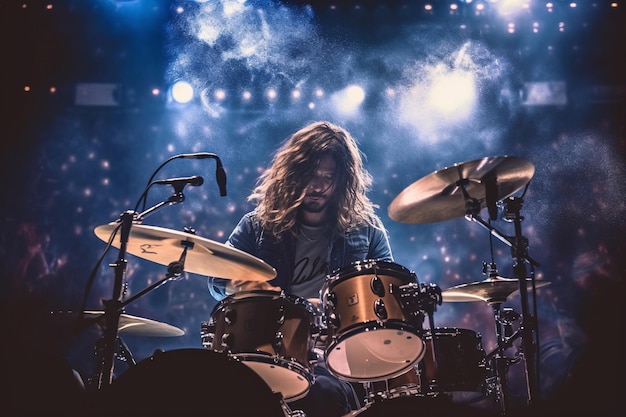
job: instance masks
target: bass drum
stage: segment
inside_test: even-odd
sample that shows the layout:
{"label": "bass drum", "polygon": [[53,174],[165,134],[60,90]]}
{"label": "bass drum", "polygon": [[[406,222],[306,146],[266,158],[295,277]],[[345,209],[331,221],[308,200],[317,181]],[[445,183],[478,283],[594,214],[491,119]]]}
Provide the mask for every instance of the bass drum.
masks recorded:
{"label": "bass drum", "polygon": [[168,351],[158,351],[150,357],[129,368],[109,385],[98,391],[95,395],[94,412],[101,416],[122,415],[209,415],[233,417],[252,416],[285,417],[283,405],[279,396],[273,392],[260,376],[248,367],[225,354],[204,349],[191,348]]}
{"label": "bass drum", "polygon": [[[403,396],[391,399],[380,399],[373,402],[358,410],[352,412],[343,417],[359,416],[357,417],[378,417],[401,416],[440,417],[452,417],[456,416],[469,417],[485,417],[493,415],[480,409],[464,404],[459,404],[453,403],[444,398],[438,397],[416,396]],[[496,417],[495,413],[492,417]]]}

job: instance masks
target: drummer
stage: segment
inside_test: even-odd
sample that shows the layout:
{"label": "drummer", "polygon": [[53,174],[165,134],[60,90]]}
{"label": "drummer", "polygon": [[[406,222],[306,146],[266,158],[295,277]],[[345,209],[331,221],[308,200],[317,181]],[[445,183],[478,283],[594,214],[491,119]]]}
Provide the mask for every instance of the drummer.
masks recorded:
{"label": "drummer", "polygon": [[[308,299],[320,297],[320,291],[329,273],[353,262],[366,259],[393,261],[388,235],[380,219],[375,213],[376,207],[366,195],[372,185],[372,178],[363,165],[362,157],[356,141],[346,129],[326,121],[309,123],[287,138],[274,154],[270,167],[263,172],[248,200],[257,203],[255,210],[244,215],[229,237],[227,244],[258,257],[276,269],[278,275],[270,282],[233,280],[209,278],[209,291],[219,301],[236,292],[254,290],[284,291],[288,294]],[[314,368],[315,382],[306,396],[289,404],[291,410],[301,410],[309,417],[324,417],[343,416],[360,406],[351,385],[334,377],[320,364]]]}

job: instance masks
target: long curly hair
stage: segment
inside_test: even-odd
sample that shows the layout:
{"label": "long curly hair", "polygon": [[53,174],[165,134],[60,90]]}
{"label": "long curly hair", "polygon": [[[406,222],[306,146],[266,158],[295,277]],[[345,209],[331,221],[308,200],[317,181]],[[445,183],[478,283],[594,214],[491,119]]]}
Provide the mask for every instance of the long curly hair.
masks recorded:
{"label": "long curly hair", "polygon": [[331,155],[336,163],[335,186],[334,198],[329,203],[330,222],[329,227],[333,233],[342,234],[352,227],[360,225],[371,225],[378,228],[382,227],[374,211],[378,206],[373,204],[366,195],[372,185],[372,178],[363,165],[362,155],[355,140],[345,129],[326,121],[319,121],[307,125],[288,137],[275,152],[270,167],[261,174],[252,193],[248,196],[248,200],[257,203],[256,213],[263,227],[279,239],[286,231],[296,234],[297,212],[306,194],[306,187],[323,156]]}

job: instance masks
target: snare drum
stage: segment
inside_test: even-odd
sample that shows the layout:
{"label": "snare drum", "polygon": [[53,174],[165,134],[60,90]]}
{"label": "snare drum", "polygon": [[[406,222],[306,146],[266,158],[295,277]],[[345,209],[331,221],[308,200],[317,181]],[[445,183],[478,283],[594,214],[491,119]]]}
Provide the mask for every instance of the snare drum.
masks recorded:
{"label": "snare drum", "polygon": [[401,375],[423,357],[425,350],[425,344],[421,337],[424,315],[405,311],[400,299],[401,291],[399,287],[408,284],[418,284],[416,275],[404,267],[392,262],[375,260],[365,260],[356,262],[338,270],[328,277],[321,291],[321,296],[328,334],[325,358],[329,370],[340,378],[357,382],[386,380]]}
{"label": "snare drum", "polygon": [[219,352],[227,352],[229,356],[242,362],[261,376],[274,392],[281,393],[286,402],[305,397],[314,381],[314,377],[310,360],[313,350],[316,329],[315,308],[310,302],[302,298],[274,291],[244,291],[234,294],[221,301],[215,308],[208,323],[202,323],[202,343],[206,348]]}

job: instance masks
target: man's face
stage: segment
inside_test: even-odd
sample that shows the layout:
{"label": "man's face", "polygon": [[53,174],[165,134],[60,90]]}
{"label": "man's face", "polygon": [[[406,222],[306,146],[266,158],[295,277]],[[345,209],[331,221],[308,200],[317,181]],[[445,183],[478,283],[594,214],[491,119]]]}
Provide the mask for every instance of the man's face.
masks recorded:
{"label": "man's face", "polygon": [[329,155],[325,155],[320,161],[319,165],[308,183],[306,187],[306,195],[300,209],[310,213],[320,213],[324,211],[332,198],[336,187],[336,165],[334,159]]}

